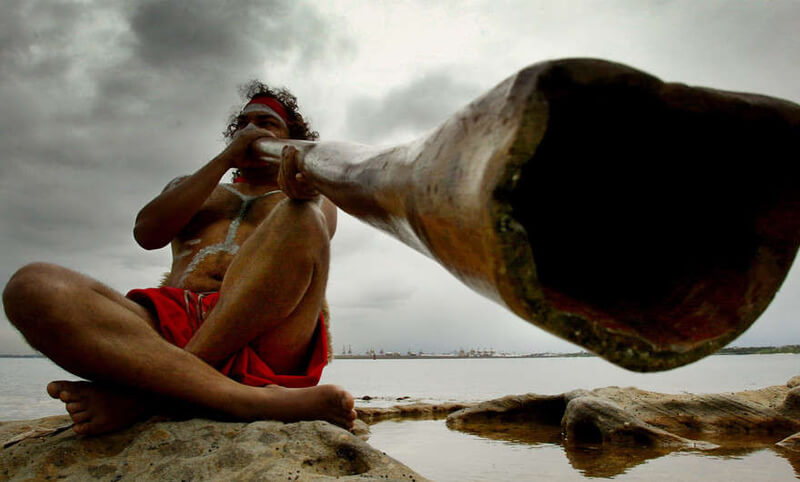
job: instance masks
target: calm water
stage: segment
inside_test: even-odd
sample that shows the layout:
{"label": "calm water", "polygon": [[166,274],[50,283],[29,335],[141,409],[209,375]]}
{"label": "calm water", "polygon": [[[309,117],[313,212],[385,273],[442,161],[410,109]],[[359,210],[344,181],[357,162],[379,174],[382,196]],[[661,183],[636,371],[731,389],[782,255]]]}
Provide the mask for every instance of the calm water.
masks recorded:
{"label": "calm water", "polygon": [[[800,355],[712,356],[687,367],[666,372],[646,375],[625,371],[597,358],[410,360],[336,360],[325,372],[322,382],[344,385],[357,399],[369,394],[374,400],[356,400],[361,406],[384,406],[398,404],[397,398],[410,397],[402,402],[476,401],[523,393],[555,394],[578,388],[594,388],[606,386],[631,386],[668,393],[704,393],[738,391],[782,384],[800,372]],[[795,480],[796,474],[788,460],[772,448],[705,454],[698,452],[675,452],[663,456],[633,455],[622,461],[613,458],[612,466],[598,468],[596,461],[606,460],[595,453],[566,453],[561,445],[548,443],[530,444],[488,439],[447,429],[443,420],[384,422],[372,426],[371,444],[434,480],[462,480],[485,481],[508,480],[579,480],[602,477],[624,480],[700,480],[704,481],[759,480]],[[0,358],[0,420],[35,418],[62,413],[62,405],[45,394],[44,387],[48,381],[62,378],[75,379],[47,360]]]}

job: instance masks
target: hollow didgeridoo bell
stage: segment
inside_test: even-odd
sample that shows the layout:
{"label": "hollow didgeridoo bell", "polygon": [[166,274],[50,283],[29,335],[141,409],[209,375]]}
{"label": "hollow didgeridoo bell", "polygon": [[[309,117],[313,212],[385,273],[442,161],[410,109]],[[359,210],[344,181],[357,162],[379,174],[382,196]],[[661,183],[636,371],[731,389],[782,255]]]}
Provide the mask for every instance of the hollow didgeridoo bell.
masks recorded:
{"label": "hollow didgeridoo bell", "polygon": [[[709,355],[740,335],[765,310],[787,274],[800,244],[800,106],[780,99],[668,83],[624,65],[591,59],[568,59],[538,63],[519,72],[461,110],[426,137],[388,149],[336,142],[290,142],[300,148],[302,171],[319,191],[346,212],[387,232],[442,264],[461,281],[534,324],[630,370],[651,371],[673,368]],[[255,150],[265,157],[279,157],[281,142],[258,140]]]}

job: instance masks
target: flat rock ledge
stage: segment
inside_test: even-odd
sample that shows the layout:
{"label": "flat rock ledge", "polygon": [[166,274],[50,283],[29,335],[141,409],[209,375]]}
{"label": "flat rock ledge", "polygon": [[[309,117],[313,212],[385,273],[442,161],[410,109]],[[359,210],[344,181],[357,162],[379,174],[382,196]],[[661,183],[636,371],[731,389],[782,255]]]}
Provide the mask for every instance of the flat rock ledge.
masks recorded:
{"label": "flat rock ledge", "polygon": [[94,437],[83,437],[72,432],[69,417],[59,416],[27,421],[0,422],[0,480],[187,480],[264,481],[297,480],[366,480],[421,481],[426,479],[404,465],[370,446],[360,438],[340,428],[323,421],[288,423],[265,421],[250,423],[234,423],[197,419],[173,421],[155,417],[118,433]]}
{"label": "flat rock ledge", "polygon": [[[393,419],[412,419],[416,420],[435,419],[445,418],[450,414],[476,405],[476,403],[467,403],[451,402],[441,404],[413,403],[388,407],[356,407],[358,419],[368,424],[373,424],[382,421]],[[357,429],[355,433],[360,433]]]}

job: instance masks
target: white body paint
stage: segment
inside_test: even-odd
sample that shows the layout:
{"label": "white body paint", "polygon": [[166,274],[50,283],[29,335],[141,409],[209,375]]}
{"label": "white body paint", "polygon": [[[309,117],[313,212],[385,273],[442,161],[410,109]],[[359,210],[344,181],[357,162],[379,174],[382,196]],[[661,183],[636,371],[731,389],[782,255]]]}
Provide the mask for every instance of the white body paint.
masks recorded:
{"label": "white body paint", "polygon": [[[236,236],[241,223],[252,202],[259,199],[282,191],[276,190],[260,195],[254,196],[244,195],[235,189],[230,185],[222,184],[221,187],[238,196],[242,202],[240,209],[236,216],[231,222],[228,229],[225,240],[222,242],[207,246],[198,251],[185,270],[178,282],[178,287],[185,288],[185,282],[187,278],[199,265],[204,259],[211,255],[219,253],[226,253],[234,255],[238,252],[240,246],[236,242]],[[195,245],[202,241],[199,239],[195,239],[187,242],[186,244]],[[189,252],[183,252],[176,255],[176,258],[184,256]]]}
{"label": "white body paint", "polygon": [[185,257],[191,254],[191,250],[185,250],[181,252],[174,255],[175,260],[176,259],[180,259]]}

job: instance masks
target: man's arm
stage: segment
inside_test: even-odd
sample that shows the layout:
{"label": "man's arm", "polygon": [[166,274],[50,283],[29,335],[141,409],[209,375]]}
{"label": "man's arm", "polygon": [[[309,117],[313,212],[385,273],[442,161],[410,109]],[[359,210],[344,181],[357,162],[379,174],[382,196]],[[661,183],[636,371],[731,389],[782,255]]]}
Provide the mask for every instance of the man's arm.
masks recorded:
{"label": "man's arm", "polygon": [[146,249],[157,249],[167,245],[193,217],[199,210],[214,190],[222,177],[230,168],[237,167],[245,159],[249,146],[253,140],[263,137],[275,137],[271,132],[261,129],[254,129],[237,136],[225,150],[193,174],[185,178],[173,186],[168,186],[164,191],[151,201],[138,213],[134,228],[134,237],[139,245]]}

